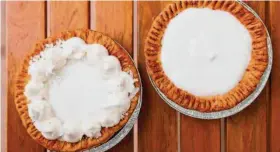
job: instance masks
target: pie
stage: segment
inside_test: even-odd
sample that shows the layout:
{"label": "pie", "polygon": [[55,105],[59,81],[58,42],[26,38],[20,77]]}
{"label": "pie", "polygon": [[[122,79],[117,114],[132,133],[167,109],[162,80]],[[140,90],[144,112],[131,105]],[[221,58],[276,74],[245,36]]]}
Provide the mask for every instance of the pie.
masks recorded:
{"label": "pie", "polygon": [[156,86],[168,99],[185,108],[202,112],[211,112],[224,110],[232,108],[249,96],[256,88],[268,64],[268,54],[266,29],[262,22],[243,6],[239,2],[233,1],[179,1],[170,4],[155,18],[147,35],[144,50],[146,66],[149,75]]}
{"label": "pie", "polygon": [[90,30],[76,30],[64,32],[56,37],[50,37],[37,43],[28,56],[24,58],[23,62],[16,81],[15,94],[15,104],[23,124],[30,136],[40,144],[50,150],[61,151],[77,151],[99,146],[107,141],[126,124],[137,105],[140,94],[140,78],[132,60],[128,54],[120,45],[104,34]]}

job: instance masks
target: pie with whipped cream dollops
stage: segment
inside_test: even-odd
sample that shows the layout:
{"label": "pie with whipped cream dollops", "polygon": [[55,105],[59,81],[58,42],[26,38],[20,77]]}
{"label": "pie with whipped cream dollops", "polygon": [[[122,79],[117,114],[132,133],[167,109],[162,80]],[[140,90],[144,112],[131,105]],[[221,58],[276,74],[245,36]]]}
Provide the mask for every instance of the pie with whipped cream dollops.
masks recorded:
{"label": "pie with whipped cream dollops", "polygon": [[155,84],[165,96],[177,104],[185,108],[205,112],[219,111],[231,108],[238,104],[252,93],[257,86],[268,64],[267,37],[266,30],[262,22],[243,6],[239,3],[235,1],[188,1],[184,2],[175,2],[167,6],[154,20],[147,36],[144,49],[146,62],[147,70],[152,80]]}
{"label": "pie with whipped cream dollops", "polygon": [[18,76],[16,83],[16,96],[15,103],[23,123],[31,137],[42,145],[51,150],[62,151],[75,151],[95,147],[105,142],[124,126],[130,117],[137,105],[139,96],[140,80],[139,76],[133,62],[125,50],[110,38],[98,32],[89,30],[77,30],[62,33],[60,36],[48,38],[36,44],[34,49],[25,59]]}

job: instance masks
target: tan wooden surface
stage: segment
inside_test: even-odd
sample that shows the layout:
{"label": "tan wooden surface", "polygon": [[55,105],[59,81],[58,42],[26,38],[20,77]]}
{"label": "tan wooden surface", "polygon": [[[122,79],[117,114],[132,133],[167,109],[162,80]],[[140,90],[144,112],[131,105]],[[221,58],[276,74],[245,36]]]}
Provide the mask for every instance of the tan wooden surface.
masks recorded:
{"label": "tan wooden surface", "polygon": [[[273,46],[274,60],[271,77],[264,90],[254,103],[243,111],[233,116],[226,118],[223,124],[220,120],[202,120],[196,119],[180,114],[164,103],[152,87],[148,78],[145,67],[143,51],[143,42],[152,22],[153,18],[170,2],[161,2],[157,1],[149,2],[145,1],[135,2],[99,2],[6,2],[6,17],[7,21],[6,30],[6,53],[7,69],[2,70],[7,73],[7,97],[4,104],[7,104],[7,152],[45,152],[46,150],[35,142],[30,138],[21,124],[19,117],[16,111],[13,99],[13,88],[16,72],[23,57],[36,41],[44,38],[50,35],[54,35],[62,31],[80,28],[89,28],[100,31],[113,38],[123,46],[136,59],[141,75],[143,83],[143,103],[136,130],[137,136],[132,132],[122,141],[109,151],[130,152],[134,151],[145,152],[161,151],[164,152],[178,152],[176,151],[188,152],[280,152],[280,133],[279,129],[280,121],[280,32],[280,2],[247,2],[259,15],[262,18],[268,29],[272,38]],[[134,18],[137,18],[137,24],[133,24]],[[133,39],[134,34],[138,35],[137,39]],[[133,49],[133,45],[137,46],[138,49]],[[136,28],[137,33],[133,32]],[[133,11],[137,9],[137,13]]]}
{"label": "tan wooden surface", "polygon": [[268,117],[268,121],[270,125],[269,130],[269,135],[268,140],[270,144],[268,148],[269,148],[269,151],[274,152],[279,152],[280,150],[280,132],[279,128],[280,124],[280,75],[280,15],[279,17],[280,11],[280,3],[279,1],[277,2],[270,2],[267,5],[269,9],[268,15],[268,23],[267,25],[269,29],[272,38],[274,58],[273,59],[273,67],[271,77],[271,86],[270,93],[271,91],[270,104],[270,112],[267,114],[271,117]]}
{"label": "tan wooden surface", "polygon": [[6,2],[7,28],[6,34],[7,42],[6,47],[7,45],[6,55],[8,68],[6,69],[8,73],[7,82],[8,80],[7,113],[8,118],[7,125],[7,152],[40,152],[45,149],[39,145],[32,140],[27,133],[22,124],[15,107],[13,95],[13,89],[16,73],[18,69],[23,56],[31,49],[36,41],[45,38],[45,2]]}
{"label": "tan wooden surface", "polygon": [[54,1],[50,2],[47,2],[47,11],[48,15],[47,22],[47,30],[48,36],[60,34],[58,33],[68,30],[73,30],[81,28],[89,28],[89,2],[62,1]]}
{"label": "tan wooden surface", "polygon": [[142,1],[138,3],[138,20],[139,42],[138,61],[138,65],[141,75],[143,87],[143,102],[141,112],[139,118],[138,130],[139,134],[139,151],[161,151],[176,152],[178,147],[177,128],[177,112],[164,103],[153,88],[151,84],[147,75],[146,70],[143,51],[145,37],[151,25],[152,21],[155,16],[159,14],[161,9],[164,8],[166,2],[146,2]]}

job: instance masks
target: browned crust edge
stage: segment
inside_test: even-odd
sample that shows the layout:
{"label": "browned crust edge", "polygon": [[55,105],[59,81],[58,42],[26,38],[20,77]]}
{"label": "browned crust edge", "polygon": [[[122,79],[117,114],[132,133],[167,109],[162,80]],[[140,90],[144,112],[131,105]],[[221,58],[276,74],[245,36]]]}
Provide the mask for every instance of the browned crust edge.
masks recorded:
{"label": "browned crust edge", "polygon": [[82,38],[86,43],[91,44],[96,43],[100,44],[104,46],[108,49],[110,55],[116,56],[120,61],[123,71],[130,71],[133,73],[133,77],[137,80],[134,84],[136,87],[140,87],[140,77],[135,66],[125,50],[121,47],[113,40],[109,37],[101,33],[95,31],[84,29],[79,29],[79,30],[63,32],[59,36],[55,37],[50,37],[37,43],[36,44],[29,54],[25,57],[18,74],[15,85],[15,105],[24,126],[26,128],[29,135],[40,144],[50,150],[61,151],[78,151],[87,149],[101,145],[107,141],[118,131],[126,124],[133,112],[137,105],[140,96],[140,92],[137,93],[135,97],[131,101],[131,105],[124,118],[116,125],[112,127],[106,128],[102,128],[101,132],[102,136],[96,139],[94,138],[83,137],[82,140],[76,143],[69,143],[64,141],[54,140],[49,140],[43,137],[41,133],[37,130],[33,124],[31,119],[28,114],[27,103],[28,103],[27,99],[24,94],[24,89],[29,80],[28,70],[29,64],[30,59],[34,56],[38,54],[44,49],[45,45],[49,43],[54,43],[58,39],[62,39],[66,40],[72,37],[76,36]]}
{"label": "browned crust edge", "polygon": [[[268,62],[267,39],[266,30],[262,22],[243,6],[235,1],[187,1],[185,2],[179,1],[170,4],[155,18],[149,31],[145,43],[144,52],[146,65],[148,73],[159,89],[170,99],[177,104],[185,108],[195,110],[202,112],[209,112],[225,110],[233,107],[239,103],[251,94],[255,90],[267,66]],[[165,30],[170,20],[182,11],[189,8],[209,8],[215,10],[221,10],[229,12],[233,15],[246,27],[250,34],[252,39],[252,53],[250,62],[242,79],[237,86],[230,90],[229,92],[222,95],[202,97],[203,96],[196,96],[186,91],[176,87],[165,74],[162,67],[160,58],[161,48],[161,41]]]}

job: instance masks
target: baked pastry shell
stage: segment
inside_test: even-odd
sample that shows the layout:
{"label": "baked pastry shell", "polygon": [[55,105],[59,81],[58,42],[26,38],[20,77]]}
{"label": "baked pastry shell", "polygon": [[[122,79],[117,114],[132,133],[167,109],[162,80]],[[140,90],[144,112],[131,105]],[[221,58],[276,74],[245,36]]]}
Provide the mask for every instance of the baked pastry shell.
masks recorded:
{"label": "baked pastry shell", "polygon": [[[125,50],[117,43],[109,37],[99,32],[91,30],[83,29],[79,29],[79,30],[63,32],[59,35],[55,37],[50,37],[36,43],[32,50],[28,54],[24,59],[17,76],[15,84],[15,104],[23,125],[26,129],[29,135],[37,142],[43,146],[50,150],[61,151],[77,151],[89,149],[100,145],[106,142],[114,135],[127,123],[134,111],[138,103],[140,96],[141,92],[141,85],[140,76],[131,58]],[[101,130],[101,136],[98,138],[90,138],[85,136],[78,142],[74,143],[70,143],[65,141],[55,140],[49,140],[43,137],[40,131],[37,130],[28,114],[28,109],[27,105],[29,102],[24,94],[24,90],[26,85],[30,79],[28,72],[29,62],[32,57],[39,54],[45,48],[45,44],[49,44],[54,43],[59,39],[66,40],[73,37],[79,37],[83,39],[87,44],[93,44],[95,43],[100,44],[107,48],[109,54],[114,56],[118,58],[121,64],[122,70],[127,72],[131,71],[134,79],[136,80],[134,85],[140,89],[137,94],[131,100],[130,107],[123,119],[116,125],[112,127],[106,128],[103,127]]]}

